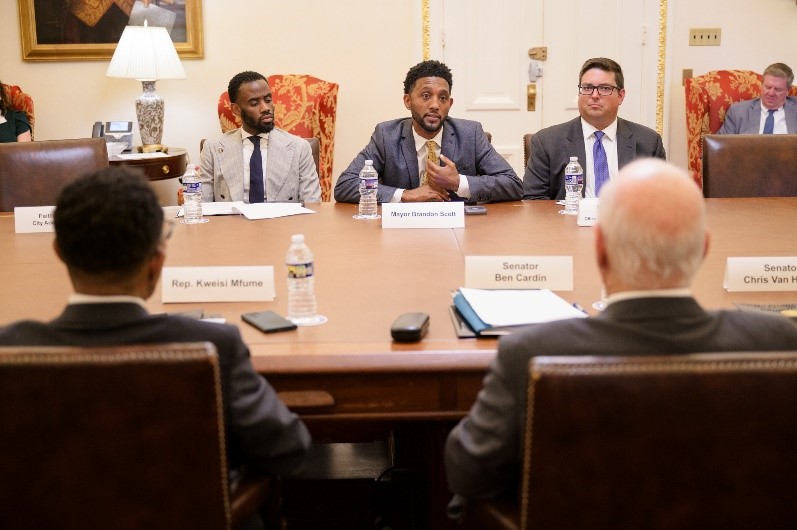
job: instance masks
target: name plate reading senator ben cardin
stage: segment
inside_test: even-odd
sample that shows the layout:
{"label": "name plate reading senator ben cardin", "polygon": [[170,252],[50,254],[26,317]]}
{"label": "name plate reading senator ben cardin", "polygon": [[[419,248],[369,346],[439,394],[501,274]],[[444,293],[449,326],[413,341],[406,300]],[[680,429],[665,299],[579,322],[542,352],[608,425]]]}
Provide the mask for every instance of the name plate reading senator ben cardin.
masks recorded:
{"label": "name plate reading senator ben cardin", "polygon": [[274,282],[274,266],[220,266],[218,267],[164,267],[162,275],[162,303],[207,302],[273,301],[275,297]]}
{"label": "name plate reading senator ben cardin", "polygon": [[728,257],[727,262],[724,286],[728,291],[797,291],[797,255],[787,257]]}
{"label": "name plate reading senator ben cardin", "polygon": [[465,256],[465,287],[481,289],[539,289],[544,288],[556,291],[573,291],[573,256]]}

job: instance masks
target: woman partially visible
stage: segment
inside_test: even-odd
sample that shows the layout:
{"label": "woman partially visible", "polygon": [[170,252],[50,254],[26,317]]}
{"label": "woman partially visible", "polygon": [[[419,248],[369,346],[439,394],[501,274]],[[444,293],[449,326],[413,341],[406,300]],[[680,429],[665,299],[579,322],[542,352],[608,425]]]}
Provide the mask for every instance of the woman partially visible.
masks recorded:
{"label": "woman partially visible", "polygon": [[5,90],[0,89],[0,143],[17,142],[26,142],[32,140],[30,124],[24,112],[15,110],[11,107],[11,103],[7,96]]}

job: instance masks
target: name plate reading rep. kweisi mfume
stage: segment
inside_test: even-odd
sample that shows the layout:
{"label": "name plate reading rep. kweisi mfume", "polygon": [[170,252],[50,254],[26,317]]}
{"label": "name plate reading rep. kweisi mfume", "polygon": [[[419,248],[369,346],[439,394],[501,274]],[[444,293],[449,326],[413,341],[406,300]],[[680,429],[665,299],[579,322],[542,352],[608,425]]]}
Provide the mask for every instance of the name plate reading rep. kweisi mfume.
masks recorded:
{"label": "name plate reading rep. kweisi mfume", "polygon": [[544,288],[556,291],[573,291],[573,256],[465,256],[465,287],[480,289],[539,289]]}
{"label": "name plate reading rep. kweisi mfume", "polygon": [[224,267],[164,267],[162,275],[162,298],[164,303],[201,302],[273,301],[275,297],[273,266],[226,266]]}

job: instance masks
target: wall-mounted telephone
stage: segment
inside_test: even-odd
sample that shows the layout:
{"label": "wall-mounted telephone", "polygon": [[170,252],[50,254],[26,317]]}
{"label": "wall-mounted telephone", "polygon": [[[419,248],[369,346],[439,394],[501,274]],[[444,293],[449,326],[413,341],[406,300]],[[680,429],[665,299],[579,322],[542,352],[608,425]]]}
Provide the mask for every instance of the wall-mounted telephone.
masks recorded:
{"label": "wall-mounted telephone", "polygon": [[128,151],[132,149],[132,141],[133,137],[131,121],[111,121],[103,123],[98,121],[94,125],[92,131],[92,137],[105,137],[107,141],[124,141],[127,145],[125,150]]}

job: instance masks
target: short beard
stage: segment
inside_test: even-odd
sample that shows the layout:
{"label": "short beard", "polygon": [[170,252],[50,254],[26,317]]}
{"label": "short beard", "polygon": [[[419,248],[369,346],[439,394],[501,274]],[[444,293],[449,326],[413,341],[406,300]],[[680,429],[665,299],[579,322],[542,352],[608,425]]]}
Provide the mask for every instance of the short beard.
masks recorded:
{"label": "short beard", "polygon": [[274,127],[274,122],[273,119],[270,123],[262,124],[258,121],[252,121],[247,117],[242,117],[243,122],[247,125],[252,129],[264,134],[271,132]]}

